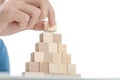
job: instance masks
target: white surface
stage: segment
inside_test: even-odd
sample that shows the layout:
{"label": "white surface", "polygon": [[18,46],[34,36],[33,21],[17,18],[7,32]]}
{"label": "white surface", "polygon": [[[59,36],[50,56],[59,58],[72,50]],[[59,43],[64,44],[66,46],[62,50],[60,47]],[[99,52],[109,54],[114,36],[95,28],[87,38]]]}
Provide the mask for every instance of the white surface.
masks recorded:
{"label": "white surface", "polygon": [[79,76],[62,76],[58,75],[60,76],[56,75],[49,75],[45,76],[47,75],[35,76],[11,76],[7,74],[1,74],[0,72],[0,80],[119,80],[119,78],[111,78],[113,79],[109,78],[82,78]]}
{"label": "white surface", "polygon": [[62,76],[54,75],[50,75],[44,76],[46,75],[42,76],[44,75],[40,76],[11,76],[7,74],[0,74],[0,80],[81,80],[81,77],[79,76]]}
{"label": "white surface", "polygon": [[54,75],[44,76],[13,76],[5,75],[1,74],[3,75],[0,74],[0,80],[119,80],[119,78],[111,78],[113,79],[109,78],[82,78],[79,76],[73,76],[75,77],[71,76],[58,76]]}
{"label": "white surface", "polygon": [[[57,33],[63,34],[63,43],[67,44],[68,53],[72,54],[72,63],[77,64],[77,73],[80,73],[83,78],[89,78],[87,77],[97,78],[99,77],[120,78],[120,0],[50,0],[56,12],[56,17],[58,29],[57,28]],[[26,31],[7,37],[3,37],[4,40],[8,48],[11,64],[11,74],[14,75],[20,75],[22,71],[23,73],[25,70],[25,62],[30,61],[30,53],[35,51],[34,50],[34,44],[39,41],[39,34],[42,32],[27,31]]]}

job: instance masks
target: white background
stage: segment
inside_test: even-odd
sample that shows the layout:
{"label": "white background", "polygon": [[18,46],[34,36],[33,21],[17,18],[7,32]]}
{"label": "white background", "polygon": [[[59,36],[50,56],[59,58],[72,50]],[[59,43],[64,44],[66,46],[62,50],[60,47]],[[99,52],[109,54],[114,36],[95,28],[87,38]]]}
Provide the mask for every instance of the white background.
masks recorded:
{"label": "white background", "polygon": [[[120,78],[120,0],[50,0],[50,1],[54,8],[56,13],[56,19],[58,28],[56,33],[58,33],[62,34],[62,38],[63,42],[67,45],[67,52],[71,54],[72,56],[72,63],[77,65],[77,73],[82,75],[81,76],[84,78],[107,78],[105,77],[114,78]],[[30,61],[30,53],[34,51],[35,47],[35,43],[39,41],[39,34],[43,32],[41,31],[25,31],[9,36],[5,37],[1,37],[5,42],[7,46],[9,53],[11,65],[11,74],[14,75],[21,75],[21,73],[25,71],[25,63]]]}

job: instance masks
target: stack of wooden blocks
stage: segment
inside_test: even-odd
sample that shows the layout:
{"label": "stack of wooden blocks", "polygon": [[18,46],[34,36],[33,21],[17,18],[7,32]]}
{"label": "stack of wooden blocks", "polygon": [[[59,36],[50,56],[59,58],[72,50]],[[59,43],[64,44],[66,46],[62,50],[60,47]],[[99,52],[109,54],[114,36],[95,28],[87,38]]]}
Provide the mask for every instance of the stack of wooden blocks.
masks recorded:
{"label": "stack of wooden blocks", "polygon": [[25,75],[76,75],[76,66],[75,64],[71,64],[71,54],[67,54],[67,48],[66,44],[62,44],[62,35],[60,34],[56,34],[51,32],[54,31],[55,31],[56,27],[57,26],[53,26],[52,29],[50,29],[51,27],[50,28],[47,24],[49,23],[45,23],[46,25],[45,24],[46,29],[44,29],[48,32],[42,32],[44,33],[40,34],[40,40],[39,42],[35,44],[35,52],[31,53],[31,61],[26,63],[26,72],[22,73]]}

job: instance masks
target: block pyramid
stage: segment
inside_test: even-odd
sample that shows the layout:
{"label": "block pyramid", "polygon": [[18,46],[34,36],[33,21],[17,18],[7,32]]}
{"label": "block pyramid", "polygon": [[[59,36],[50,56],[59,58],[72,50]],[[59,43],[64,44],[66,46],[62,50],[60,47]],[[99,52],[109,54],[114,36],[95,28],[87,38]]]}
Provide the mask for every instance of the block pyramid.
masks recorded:
{"label": "block pyramid", "polygon": [[24,74],[22,75],[76,75],[76,64],[72,64],[71,61],[71,54],[67,54],[67,48],[66,44],[63,44],[62,41],[62,35],[60,34],[56,34],[51,31],[55,31],[56,27],[55,25],[54,27],[51,28],[53,29],[47,29],[51,27],[46,28],[47,32],[46,31],[40,34],[40,38],[39,43],[38,41],[35,45],[35,52],[32,52],[31,55],[31,60],[30,62],[26,62],[26,66],[25,67],[26,71],[22,73]]}

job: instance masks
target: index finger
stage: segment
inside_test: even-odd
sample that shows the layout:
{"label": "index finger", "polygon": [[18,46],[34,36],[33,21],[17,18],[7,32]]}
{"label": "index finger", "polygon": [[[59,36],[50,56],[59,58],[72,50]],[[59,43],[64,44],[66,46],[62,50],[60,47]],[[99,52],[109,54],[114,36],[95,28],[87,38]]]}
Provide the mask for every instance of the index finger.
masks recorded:
{"label": "index finger", "polygon": [[51,26],[54,26],[56,22],[55,19],[55,14],[54,10],[50,4],[48,6],[48,21]]}

